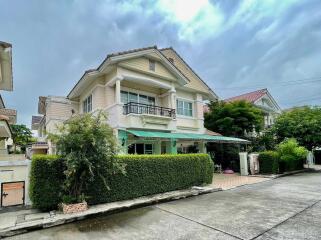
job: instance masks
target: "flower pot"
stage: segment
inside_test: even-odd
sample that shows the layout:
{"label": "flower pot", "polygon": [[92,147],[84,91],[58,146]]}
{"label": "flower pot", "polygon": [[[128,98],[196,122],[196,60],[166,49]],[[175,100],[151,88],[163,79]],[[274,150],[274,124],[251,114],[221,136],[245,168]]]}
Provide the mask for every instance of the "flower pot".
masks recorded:
{"label": "flower pot", "polygon": [[86,201],[84,201],[84,202],[72,204],[68,204],[62,203],[62,210],[64,214],[75,213],[77,213],[85,211],[88,209],[88,205]]}

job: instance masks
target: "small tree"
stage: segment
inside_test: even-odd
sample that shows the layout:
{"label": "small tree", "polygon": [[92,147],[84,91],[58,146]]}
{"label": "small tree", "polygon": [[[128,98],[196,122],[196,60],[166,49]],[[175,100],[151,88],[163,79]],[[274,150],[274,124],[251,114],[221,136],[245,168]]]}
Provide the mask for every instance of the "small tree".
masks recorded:
{"label": "small tree", "polygon": [[58,153],[65,161],[66,169],[65,171],[66,179],[64,183],[64,189],[66,193],[64,197],[64,202],[79,202],[84,200],[85,196],[84,194],[90,183],[94,181],[95,178],[101,178],[106,188],[109,189],[109,185],[107,179],[108,175],[112,175],[120,172],[125,173],[125,169],[123,165],[116,160],[115,156],[117,152],[117,142],[110,127],[106,123],[107,117],[100,111],[96,116],[89,114],[80,115],[72,118],[59,127],[60,133],[56,135],[51,135],[50,137],[56,144]]}
{"label": "small tree", "polygon": [[11,125],[12,133],[12,137],[14,145],[14,151],[16,151],[16,146],[20,146],[22,150],[25,150],[26,146],[30,143],[33,142],[34,138],[33,139],[31,130],[24,125],[20,124],[22,125]]}
{"label": "small tree", "polygon": [[246,132],[251,132],[255,129],[257,131],[261,131],[263,124],[263,116],[262,111],[257,108],[251,104],[247,102],[243,101],[237,101],[228,103],[220,101],[218,102],[211,102],[209,105],[210,111],[205,114],[205,127],[213,131],[215,131],[228,136],[235,136],[244,137]]}

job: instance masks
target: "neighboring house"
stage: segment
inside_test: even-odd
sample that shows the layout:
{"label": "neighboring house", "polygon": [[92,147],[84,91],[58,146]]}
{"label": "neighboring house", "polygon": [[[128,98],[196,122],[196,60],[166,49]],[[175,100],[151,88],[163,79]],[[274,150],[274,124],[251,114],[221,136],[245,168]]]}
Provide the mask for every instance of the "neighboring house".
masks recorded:
{"label": "neighboring house", "polygon": [[[29,203],[28,192],[28,174],[29,162],[25,159],[24,155],[20,155],[8,154],[7,146],[12,134],[10,124],[16,124],[16,110],[6,108],[3,100],[0,94],[0,194],[0,208],[9,206],[27,204]],[[0,42],[0,90],[13,91],[12,65],[12,46],[8,43]]]}
{"label": "neighboring house", "polygon": [[233,97],[223,100],[226,102],[230,102],[243,100],[253,104],[254,105],[263,111],[264,115],[264,127],[267,128],[274,124],[276,118],[281,114],[282,110],[266,88],[264,89],[258,90],[240,95],[238,96]]}
{"label": "neighboring house", "polygon": [[[209,141],[232,142],[230,141],[242,142],[242,140],[220,136],[214,133],[209,134],[204,127],[203,109],[204,101],[214,101],[218,99],[217,95],[210,88],[191,68],[178,54],[173,48],[159,49],[156,46],[121,52],[108,55],[98,68],[86,71],[81,78],[66,97],[47,96],[49,97],[39,97],[38,112],[42,117],[33,117],[32,128],[37,129],[40,137],[45,137],[47,133],[57,132],[55,127],[75,114],[80,114],[102,110],[108,114],[108,124],[112,127],[121,147],[121,153],[138,154],[155,154],[185,152],[193,151],[206,152],[205,143]],[[53,145],[47,140],[48,152],[52,154],[55,150]]]}

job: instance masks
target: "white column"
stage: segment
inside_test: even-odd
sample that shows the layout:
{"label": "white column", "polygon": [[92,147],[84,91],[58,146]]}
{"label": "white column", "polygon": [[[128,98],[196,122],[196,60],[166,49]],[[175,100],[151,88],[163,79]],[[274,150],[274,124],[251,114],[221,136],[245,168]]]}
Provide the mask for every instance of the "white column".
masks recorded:
{"label": "white column", "polygon": [[117,79],[115,85],[115,102],[116,104],[120,104],[121,102],[121,98],[120,83],[120,79]]}
{"label": "white column", "polygon": [[174,84],[172,82],[172,86],[170,92],[169,90],[170,96],[170,106],[172,109],[176,109],[176,92]]}

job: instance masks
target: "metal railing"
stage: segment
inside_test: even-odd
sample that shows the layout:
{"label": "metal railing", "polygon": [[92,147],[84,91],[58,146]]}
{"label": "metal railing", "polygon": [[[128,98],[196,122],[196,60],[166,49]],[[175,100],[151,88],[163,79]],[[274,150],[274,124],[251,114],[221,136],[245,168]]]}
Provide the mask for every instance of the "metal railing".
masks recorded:
{"label": "metal railing", "polygon": [[174,119],[176,118],[176,113],[175,109],[168,108],[159,106],[144,104],[134,102],[130,102],[126,104],[124,104],[123,109],[123,114],[126,115],[131,114],[129,113],[140,114],[147,114],[161,116],[170,117]]}

